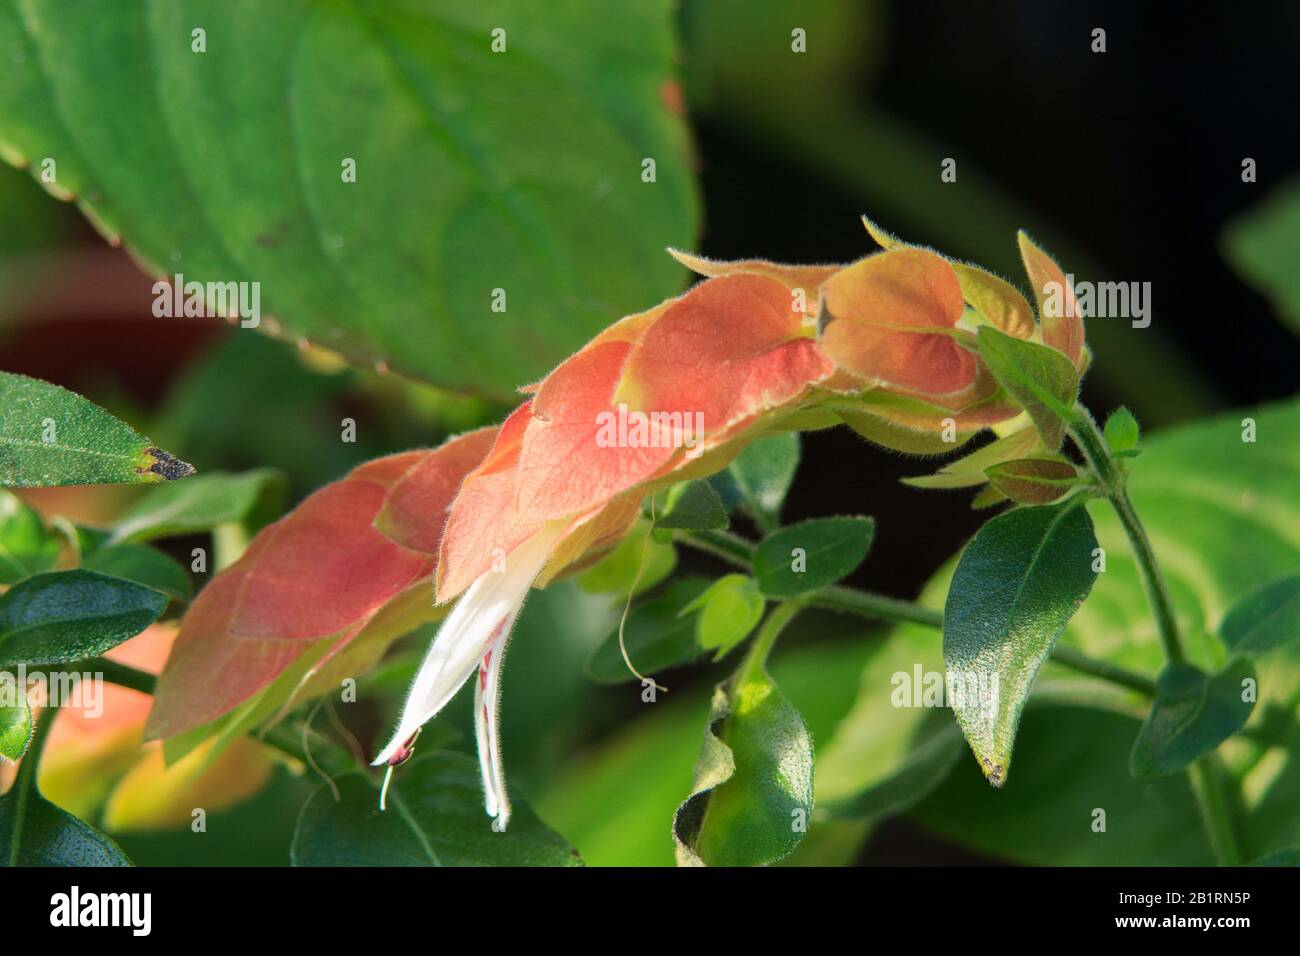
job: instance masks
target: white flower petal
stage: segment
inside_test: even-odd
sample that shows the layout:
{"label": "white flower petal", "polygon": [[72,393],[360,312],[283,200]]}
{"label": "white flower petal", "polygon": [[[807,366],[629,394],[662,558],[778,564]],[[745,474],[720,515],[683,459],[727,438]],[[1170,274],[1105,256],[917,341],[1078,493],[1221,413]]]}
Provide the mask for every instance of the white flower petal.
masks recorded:
{"label": "white flower petal", "polygon": [[471,584],[441,626],[423,661],[410,689],[395,734],[372,763],[377,766],[389,761],[419,728],[442,709],[470,676],[493,644],[506,638],[534,580],[540,572],[563,523],[558,522],[534,534],[510,554],[502,570],[488,570]]}
{"label": "white flower petal", "polygon": [[475,712],[477,747],[483,781],[486,813],[494,818],[493,829],[499,832],[505,831],[510,815],[510,809],[500,752],[498,723],[501,667],[509,635],[507,627],[489,648],[480,664],[479,677],[476,683]]}

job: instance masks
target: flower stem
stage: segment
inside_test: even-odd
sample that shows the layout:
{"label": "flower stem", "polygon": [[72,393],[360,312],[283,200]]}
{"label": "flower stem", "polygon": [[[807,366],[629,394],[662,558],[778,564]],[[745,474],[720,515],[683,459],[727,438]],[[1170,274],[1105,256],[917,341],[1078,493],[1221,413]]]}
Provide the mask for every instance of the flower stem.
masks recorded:
{"label": "flower stem", "polygon": [[[806,606],[852,614],[873,621],[909,622],[941,630],[943,622],[942,612],[915,603],[841,585],[834,585],[818,590],[809,596]],[[1096,660],[1072,648],[1057,647],[1050,656],[1054,662],[1076,671],[1154,697],[1155,685],[1151,679],[1113,664]],[[678,542],[713,555],[747,572],[751,572],[755,545],[743,538],[727,531],[677,531],[674,537]]]}
{"label": "flower stem", "polygon": [[775,642],[784,629],[807,605],[804,601],[796,599],[778,603],[767,617],[755,638],[751,643],[742,666],[736,672],[736,686],[746,683],[754,674],[763,670]]}
{"label": "flower stem", "polygon": [[[1127,475],[1111,455],[1096,421],[1083,405],[1079,404],[1069,430],[1070,435],[1083,454],[1121,522],[1132,547],[1168,664],[1184,664],[1186,659],[1167,586],[1150,542],[1127,493]],[[1231,810],[1215,754],[1211,752],[1194,762],[1186,771],[1198,804],[1209,843],[1219,864],[1225,866],[1240,865],[1241,857],[1234,829]]]}

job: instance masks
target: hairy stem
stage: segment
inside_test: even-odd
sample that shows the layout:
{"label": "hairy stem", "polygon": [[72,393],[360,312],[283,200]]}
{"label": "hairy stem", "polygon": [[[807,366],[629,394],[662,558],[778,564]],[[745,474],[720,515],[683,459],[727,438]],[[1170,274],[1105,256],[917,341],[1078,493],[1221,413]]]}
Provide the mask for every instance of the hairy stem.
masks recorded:
{"label": "hairy stem", "polygon": [[[1127,475],[1111,455],[1104,438],[1093,417],[1083,405],[1079,403],[1069,433],[1083,454],[1120,520],[1129,539],[1140,573],[1167,662],[1171,664],[1185,664],[1186,658],[1166,583],[1150,542],[1127,493]],[[1188,776],[1199,807],[1204,828],[1216,859],[1221,866],[1240,865],[1241,858],[1225,784],[1215,754],[1211,752],[1188,767]]]}

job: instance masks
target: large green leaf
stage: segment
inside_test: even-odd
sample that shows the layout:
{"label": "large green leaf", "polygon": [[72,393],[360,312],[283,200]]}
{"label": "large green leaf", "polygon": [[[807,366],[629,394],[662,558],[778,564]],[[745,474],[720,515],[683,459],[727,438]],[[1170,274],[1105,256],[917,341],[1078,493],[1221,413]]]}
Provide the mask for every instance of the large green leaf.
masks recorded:
{"label": "large green leaf", "polygon": [[57,559],[60,549],[59,539],[47,529],[38,512],[10,493],[0,489],[0,585],[11,585],[33,574],[50,569]]}
{"label": "large green leaf", "polygon": [[943,654],[949,677],[950,704],[965,735],[990,782],[999,787],[1006,779],[1020,716],[1037,674],[1062,631],[1093,586],[1096,542],[1088,513],[1077,500],[1056,506],[1019,508],[989,521],[964,549],[953,576],[944,616]]}
{"label": "large green leaf", "polygon": [[0,372],[0,487],[37,487],[65,485],[165,481],[192,475],[194,468],[153,445],[149,440],[95,404],[59,386],[20,375]]}
{"label": "large green leaf", "polygon": [[516,798],[509,827],[505,833],[494,832],[483,808],[480,775],[476,762],[466,755],[442,751],[415,758],[398,770],[387,795],[388,810],[380,812],[379,792],[370,776],[357,772],[338,778],[339,800],[328,787],[321,787],[304,805],[294,837],[291,858],[296,866],[581,866],[579,853]]}
{"label": "large green leaf", "polygon": [[1018,339],[989,326],[981,326],[978,337],[980,352],[997,381],[1015,398],[1028,413],[1048,450],[1055,451],[1061,444],[1079,392],[1079,379],[1075,367],[1064,354],[1046,346]]}
{"label": "large green leaf", "polygon": [[838,516],[809,520],[782,528],[766,536],[756,549],[754,557],[754,574],[762,591],[771,597],[789,597],[815,590],[838,581],[853,571],[869,551],[874,533],[874,519],[858,516]]}
{"label": "large green leaf", "polygon": [[0,597],[0,668],[23,664],[48,664],[67,663],[101,654],[144,630],[160,616],[168,603],[167,596],[152,588],[84,569],[42,573],[22,581]]}
{"label": "large green leaf", "polygon": [[770,864],[790,855],[806,834],[813,804],[813,750],[811,734],[798,710],[786,699],[766,671],[761,656],[749,654],[733,676],[714,690],[703,746],[695,767],[690,795],[677,810],[673,823],[679,865],[746,866]]}
{"label": "large green leaf", "polygon": [[[1155,781],[1133,780],[1127,762],[1147,704],[1138,695],[1113,693],[1091,679],[1073,676],[1049,660],[1040,675],[1017,740],[1016,773],[1000,792],[981,784],[980,774],[964,764],[914,814],[937,832],[983,852],[1030,864],[1203,865],[1212,861],[1186,778],[1177,774]],[[1131,466],[1130,492],[1164,570],[1191,662],[1209,673],[1221,669],[1229,651],[1213,638],[1227,609],[1259,586],[1300,569],[1300,443],[1300,404],[1292,402],[1227,415],[1144,437],[1142,457]],[[1300,697],[1300,644],[1292,641],[1257,661],[1259,699],[1246,730],[1218,748],[1239,802],[1236,821],[1244,858],[1253,859],[1300,841],[1300,762],[1300,730],[1294,713]],[[1061,643],[1153,676],[1163,665],[1163,655],[1123,529],[1103,502],[1090,505],[1107,561],[1090,596],[1066,631]],[[1107,832],[1093,832],[1090,816],[1095,808],[1107,811]],[[1257,442],[1242,441],[1242,419],[1249,416],[1257,425]],[[945,592],[946,570],[927,586],[928,601]]]}
{"label": "large green leaf", "polygon": [[[71,19],[57,0],[5,0],[0,6],[5,71],[0,77],[0,152],[12,161],[57,158],[56,195],[73,195],[106,235],[124,240],[153,276],[183,274],[187,282],[259,282],[262,328],[292,340],[300,337],[452,386],[506,395],[520,382],[535,380],[600,328],[675,291],[683,274],[661,250],[693,240],[695,208],[684,125],[663,96],[675,55],[670,4],[663,0],[608,9],[584,3],[541,5],[515,0],[459,4],[398,0],[381,4],[328,0],[180,0],[154,4],[91,0]],[[645,160],[654,160],[654,181],[642,181]],[[504,290],[505,311],[493,310],[495,290]]]}
{"label": "large green leaf", "polygon": [[131,861],[111,839],[46,800],[36,793],[28,793],[22,801],[13,791],[0,798],[0,859],[13,866],[100,867],[131,866]]}
{"label": "large green leaf", "polygon": [[182,483],[165,485],[151,490],[131,505],[112,529],[109,542],[137,542],[210,530],[222,524],[258,519],[257,523],[262,523],[280,508],[285,494],[285,481],[282,473],[272,468],[263,468],[237,474],[213,473],[201,475]]}

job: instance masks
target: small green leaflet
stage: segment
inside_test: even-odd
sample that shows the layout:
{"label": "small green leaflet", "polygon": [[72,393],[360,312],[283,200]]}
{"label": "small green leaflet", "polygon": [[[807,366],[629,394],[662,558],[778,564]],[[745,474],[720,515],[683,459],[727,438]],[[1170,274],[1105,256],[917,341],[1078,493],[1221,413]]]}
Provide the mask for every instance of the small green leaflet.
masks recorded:
{"label": "small green leaflet", "polygon": [[0,674],[0,756],[11,761],[18,761],[26,751],[32,736],[33,726],[31,711],[28,705],[25,688],[19,688],[12,674]]}
{"label": "small green leaflet", "polygon": [[771,530],[776,527],[784,501],[797,471],[800,458],[799,435],[793,431],[757,439],[746,447],[731,463],[727,469],[710,479],[728,510],[740,503],[753,517],[762,529]]}
{"label": "small green leaflet", "polygon": [[1079,392],[1078,373],[1069,359],[1063,354],[1048,347],[1016,338],[989,326],[981,326],[978,335],[980,352],[997,381],[1025,408],[1038,431],[1047,450],[1055,451],[1061,446],[1067,426],[1074,419],[1074,408]]}
{"label": "small green leaflet", "polygon": [[1113,455],[1124,457],[1130,457],[1137,454],[1140,440],[1140,428],[1137,421],[1127,407],[1121,406],[1109,415],[1104,426],[1104,437],[1107,445]]}
{"label": "small green leaflet", "polygon": [[753,578],[743,574],[735,573],[720,578],[681,611],[682,616],[698,611],[695,634],[698,645],[703,649],[716,651],[715,660],[720,659],[748,636],[761,619],[766,602]]}
{"label": "small green leaflet", "polygon": [[698,480],[680,483],[669,490],[664,510],[655,517],[655,527],[678,530],[711,530],[724,529],[729,526],[729,520],[721,499],[707,481]]}
{"label": "small green leaflet", "polygon": [[1157,695],[1151,710],[1134,743],[1130,759],[1130,770],[1135,777],[1144,778],[1163,776],[1183,769],[1230,737],[1248,721],[1256,698],[1254,667],[1247,659],[1240,658],[1231,662],[1219,673],[1209,676],[1194,666],[1183,664],[1166,666],[1157,679]]}
{"label": "small green leaflet", "polygon": [[0,372],[0,487],[38,487],[89,484],[155,482],[178,479],[193,474],[193,467],[152,444],[149,440],[95,404],[59,386],[16,374]]}
{"label": "small green leaflet", "polygon": [[789,597],[815,590],[834,583],[852,572],[868,553],[874,533],[874,519],[862,516],[840,516],[810,520],[782,528],[768,535],[757,547],[754,559],[754,574],[763,593],[772,597]]}

